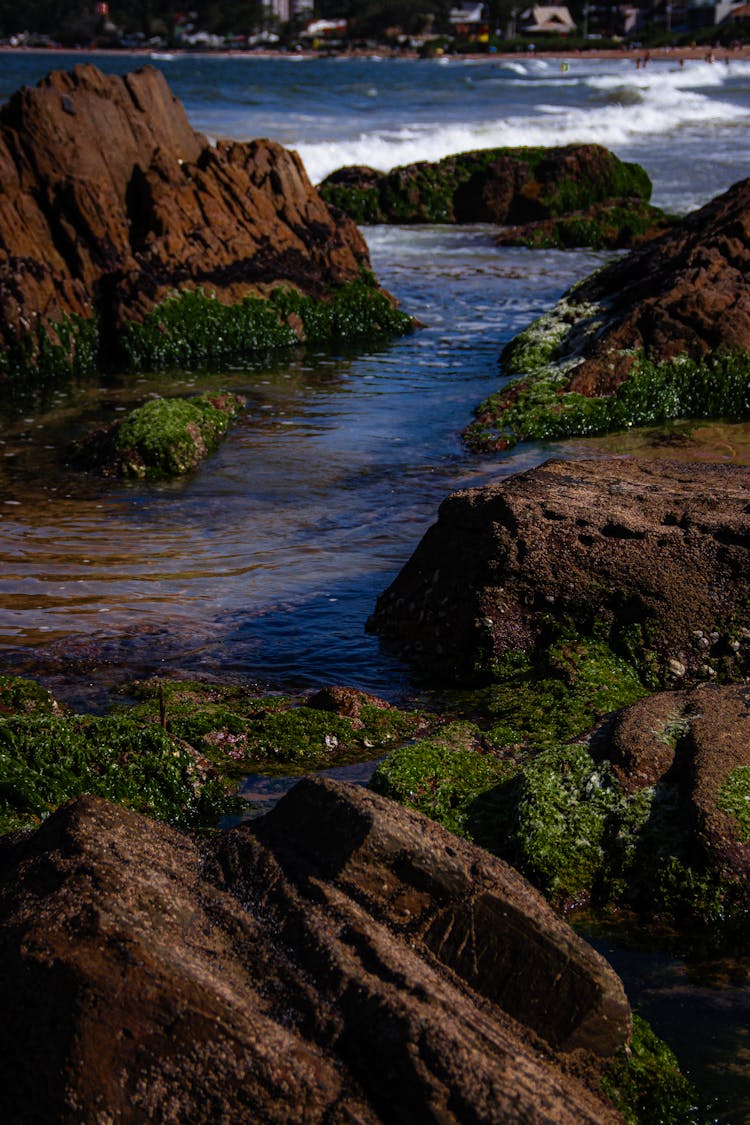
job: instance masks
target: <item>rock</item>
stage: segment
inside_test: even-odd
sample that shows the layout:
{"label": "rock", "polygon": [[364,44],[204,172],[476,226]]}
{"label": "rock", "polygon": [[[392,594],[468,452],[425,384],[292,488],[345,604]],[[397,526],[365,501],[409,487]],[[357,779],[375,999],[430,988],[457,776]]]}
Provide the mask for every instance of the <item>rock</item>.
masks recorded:
{"label": "rock", "polygon": [[385,701],[371,694],[342,686],[329,685],[318,690],[307,699],[307,706],[317,710],[328,712],[351,719],[354,729],[361,729],[364,724],[361,719],[363,707],[378,710],[393,710],[392,705]]}
{"label": "rock", "polygon": [[609,753],[621,784],[629,792],[672,781],[679,787],[685,823],[691,826],[692,850],[698,850],[699,866],[725,879],[746,879],[750,873],[750,688],[746,685],[711,685],[680,692],[659,694],[633,705],[620,715],[614,728]]}
{"label": "rock", "polygon": [[[21,376],[34,366],[43,374],[72,367],[91,371],[103,360],[135,359],[142,364],[167,365],[187,354],[219,355],[215,321],[225,306],[239,307],[249,297],[266,297],[281,285],[316,302],[353,287],[361,304],[361,272],[370,268],[366,244],[352,222],[332,214],[311,185],[297,155],[266,139],[243,144],[219,142],[215,147],[191,128],[181,104],[171,93],[161,72],[147,66],[123,78],[106,75],[87,63],[69,73],[53,72],[35,88],[22,88],[0,111],[0,269],[0,371]],[[261,304],[266,318],[253,304],[244,309],[245,320],[253,319],[255,337],[246,324],[231,345],[237,351],[295,341],[305,331],[297,310]],[[174,296],[200,292],[217,297],[206,306],[190,304],[190,344],[178,340],[166,349],[164,337],[185,335],[184,324],[175,324]],[[368,284],[376,322],[395,312],[385,294]],[[138,344],[133,326],[145,323],[149,344]],[[132,328],[125,342],[121,337],[126,324]]]}
{"label": "rock", "polygon": [[315,1122],[425,1120],[613,1123],[622,1119],[596,1090],[604,1068],[629,1036],[630,1014],[620,983],[608,965],[555,916],[514,871],[420,817],[368,792],[326,781],[303,781],[267,817],[210,840],[196,841],[96,798],[85,797],[55,813],[37,832],[0,841],[0,1073],[6,1119]]}
{"label": "rock", "polygon": [[232,422],[245,405],[243,397],[232,394],[217,394],[187,398],[152,399],[110,425],[91,433],[73,448],[72,459],[75,466],[93,470],[104,476],[144,479],[156,479],[182,475],[197,467],[216,447]]}
{"label": "rock", "polygon": [[[704,678],[708,658],[721,679],[741,678],[750,668],[750,651],[739,630],[750,625],[747,591],[750,580],[750,471],[737,467],[620,460],[571,462],[553,461],[494,485],[455,493],[441,505],[437,520],[388,590],[380,596],[368,627],[393,641],[429,678],[447,682],[473,682],[504,678],[520,655],[543,664],[549,661],[549,649],[566,633],[597,638],[635,665],[648,686],[674,681],[670,662],[679,651],[686,684]],[[718,639],[706,649],[700,642],[713,632]]]}
{"label": "rock", "polygon": [[642,200],[626,199],[598,203],[560,216],[505,227],[495,238],[496,245],[507,246],[522,245],[534,249],[568,249],[584,247],[596,250],[611,249],[629,249],[657,237],[672,225],[673,221],[659,209]]}
{"label": "rock", "polygon": [[[632,245],[639,238],[664,228],[668,221],[662,212],[647,206],[652,184],[641,166],[623,163],[602,146],[591,144],[551,148],[487,149],[451,156],[435,163],[420,162],[380,174],[370,167],[354,166],[338,169],[319,185],[322,197],[361,223],[446,223],[487,222],[509,226],[499,237],[501,244],[560,245]],[[566,215],[567,225],[552,222]]]}
{"label": "rock", "polygon": [[750,371],[750,287],[747,268],[750,261],[750,182],[747,178],[675,225],[669,232],[606,267],[566,293],[557,306],[513,340],[502,353],[503,374],[522,376],[478,407],[478,421],[468,430],[468,441],[476,448],[499,448],[519,438],[553,438],[601,432],[682,417],[744,418],[750,411],[747,389]]}
{"label": "rock", "polygon": [[745,951],[750,935],[750,693],[747,685],[710,685],[674,692],[661,692],[632,704],[589,736],[573,742],[510,747],[495,743],[492,729],[485,730],[481,744],[448,747],[436,754],[437,739],[417,741],[395,749],[377,768],[370,784],[376,791],[418,809],[447,828],[459,831],[514,866],[563,913],[583,907],[634,912],[645,925],[657,921],[728,954]]}

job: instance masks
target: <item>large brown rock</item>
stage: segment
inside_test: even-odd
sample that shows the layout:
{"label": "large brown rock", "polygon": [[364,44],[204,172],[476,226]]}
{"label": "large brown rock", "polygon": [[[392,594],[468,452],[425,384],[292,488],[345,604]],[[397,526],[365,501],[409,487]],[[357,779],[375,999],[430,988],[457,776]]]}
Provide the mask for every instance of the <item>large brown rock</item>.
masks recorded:
{"label": "large brown rock", "polygon": [[437,519],[390,588],[381,595],[368,627],[395,641],[430,676],[445,680],[491,678],[498,662],[518,651],[536,654],[557,624],[606,637],[618,652],[638,658],[643,669],[669,683],[746,675],[750,664],[750,584],[750,470],[737,467],[623,460],[569,462],[553,461],[494,485],[458,492],[442,503]]}
{"label": "large brown rock", "polygon": [[191,128],[181,104],[171,93],[162,73],[148,66],[124,77],[106,76],[88,63],[68,73],[53,72],[36,87],[19,90],[0,111],[0,349],[14,345],[41,320],[55,324],[65,312],[100,319],[103,329],[118,329],[125,320],[138,320],[176,289],[204,287],[229,304],[284,283],[316,297],[357,278],[369,259],[365,244],[354,224],[340,215],[335,218],[309,182],[298,155],[264,139],[242,144],[219,142],[215,147]]}
{"label": "large brown rock", "polygon": [[420,817],[374,794],[331,782],[303,781],[263,820],[201,843],[95,798],[83,798],[53,815],[36,833],[0,841],[0,1096],[4,1120],[206,1122],[248,1120],[271,1122],[539,1122],[601,1125],[621,1119],[596,1091],[602,1065],[629,1037],[630,1013],[619,981],[603,960],[570,930],[512,869]]}

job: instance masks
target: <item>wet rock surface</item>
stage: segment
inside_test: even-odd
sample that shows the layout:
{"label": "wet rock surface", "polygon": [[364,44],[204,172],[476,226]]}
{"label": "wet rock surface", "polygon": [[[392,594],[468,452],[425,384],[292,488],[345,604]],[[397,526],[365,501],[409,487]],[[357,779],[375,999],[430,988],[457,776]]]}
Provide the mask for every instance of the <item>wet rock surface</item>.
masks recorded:
{"label": "wet rock surface", "polygon": [[694,690],[661,693],[632,705],[617,718],[608,753],[624,790],[630,793],[663,783],[678,785],[687,821],[693,828],[694,849],[702,866],[728,879],[746,879],[750,871],[750,688],[746,685],[702,685]]}
{"label": "wet rock surface", "polygon": [[609,394],[626,378],[638,353],[643,353],[652,361],[665,361],[681,355],[698,361],[720,348],[750,350],[750,293],[747,264],[750,259],[750,180],[744,180],[680,221],[669,233],[597,272],[567,295],[569,330],[557,344],[554,358],[558,362],[573,354],[580,360],[570,372],[567,389],[589,396]]}
{"label": "wet rock surface", "polygon": [[74,446],[71,452],[71,460],[76,467],[95,472],[102,476],[141,479],[156,479],[182,475],[194,469],[213,452],[247,402],[243,397],[232,394],[218,394],[191,398],[153,399],[110,425],[96,430]]}
{"label": "wet rock surface", "polygon": [[[76,66],[71,73],[53,72],[36,87],[21,89],[0,110],[0,273],[0,348],[16,347],[42,324],[59,325],[67,315],[100,322],[103,331],[118,331],[126,321],[139,320],[174,291],[203,287],[229,305],[283,283],[315,298],[356,279],[369,263],[366,245],[354,224],[341,216],[334,218],[311,184],[297,155],[268,140],[213,145],[191,128],[181,104],[172,94],[161,72],[148,66],[124,77],[107,76],[88,64]],[[53,342],[70,347],[63,328],[53,331]]]}
{"label": "wet rock surface", "polygon": [[[350,166],[335,171],[320,184],[321,196],[362,223],[461,223],[484,222],[508,226],[500,237],[501,244],[560,245],[633,245],[638,238],[663,228],[667,220],[658,209],[647,206],[652,187],[647,175],[638,165],[624,163],[602,146],[591,144],[544,148],[489,149],[455,155],[434,163],[421,162],[382,173],[366,166]],[[572,219],[564,229],[553,221],[565,215]]]}
{"label": "wet rock surface", "polygon": [[552,462],[494,485],[455,493],[442,504],[436,521],[390,588],[381,595],[368,626],[390,639],[431,678],[450,682],[502,678],[508,661],[520,653],[541,654],[562,628],[599,637],[632,661],[650,686],[743,676],[749,667],[747,587],[750,575],[750,476],[744,468],[625,461]]}
{"label": "wet rock surface", "polygon": [[4,1016],[0,1030],[3,1101],[8,1120],[217,1121],[248,1114],[263,1121],[446,1121],[615,1122],[619,1116],[597,1092],[601,1070],[630,1036],[630,1014],[619,980],[512,869],[406,809],[354,787],[311,780],[300,783],[266,818],[202,843],[98,799],[86,797],[59,810],[36,832],[11,835],[0,842],[0,991]]}

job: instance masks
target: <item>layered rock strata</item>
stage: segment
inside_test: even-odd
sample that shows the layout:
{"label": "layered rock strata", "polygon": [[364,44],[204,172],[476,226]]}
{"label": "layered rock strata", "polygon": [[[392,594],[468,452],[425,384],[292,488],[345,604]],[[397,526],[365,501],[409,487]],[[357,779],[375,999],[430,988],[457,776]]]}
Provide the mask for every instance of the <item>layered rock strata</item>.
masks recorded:
{"label": "layered rock strata", "polygon": [[430,678],[461,682],[501,678],[509,660],[521,654],[544,660],[544,648],[566,628],[605,640],[615,651],[633,660],[647,683],[677,683],[745,675],[750,667],[750,606],[750,472],[743,468],[623,460],[569,462],[553,461],[492,486],[458,492],[442,503],[437,519],[390,588],[381,595],[368,627],[393,640]]}
{"label": "layered rock strata", "polygon": [[0,1029],[3,1104],[8,1120],[214,1121],[244,1119],[285,1122],[504,1121],[613,1123],[622,1119],[596,1091],[603,1067],[629,1038],[631,1016],[619,981],[604,961],[574,934],[512,869],[415,814],[371,793],[327,781],[302,781],[266,818],[201,843],[96,798],[85,797],[55,813],[36,833],[17,834],[0,841],[0,994],[4,1016]]}
{"label": "layered rock strata", "polygon": [[[20,89],[0,111],[0,372],[73,363],[88,368],[117,349],[118,337],[126,323],[138,324],[176,293],[201,289],[224,305],[237,305],[250,296],[265,296],[281,285],[316,300],[357,281],[369,266],[367,247],[353,222],[331,212],[311,185],[297,155],[268,140],[212,145],[192,127],[160,71],[146,67],[124,77],[107,76],[89,64],[76,66],[71,73],[53,72],[36,87]],[[292,341],[305,334],[301,317],[277,314]],[[212,333],[192,315],[192,334]],[[169,319],[156,320],[154,333],[169,333]]]}

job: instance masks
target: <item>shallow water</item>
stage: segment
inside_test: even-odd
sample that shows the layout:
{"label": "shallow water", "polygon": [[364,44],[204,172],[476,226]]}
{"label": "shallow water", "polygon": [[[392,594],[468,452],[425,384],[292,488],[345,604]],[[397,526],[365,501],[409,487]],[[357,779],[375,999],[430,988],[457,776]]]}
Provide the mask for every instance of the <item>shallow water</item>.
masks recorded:
{"label": "shallow water", "polygon": [[[368,234],[377,274],[425,326],[410,336],[359,355],[281,355],[248,371],[186,376],[169,383],[142,379],[115,387],[76,387],[46,410],[27,413],[28,405],[7,425],[0,460],[0,649],[5,665],[40,673],[71,702],[91,704],[91,671],[96,668],[96,694],[122,677],[172,666],[299,687],[339,680],[388,695],[403,686],[404,672],[363,629],[376,597],[410,554],[447,492],[529,466],[548,456],[551,448],[529,447],[506,459],[481,460],[465,454],[459,436],[475,405],[497,385],[499,346],[571,284],[605,259],[593,254],[497,252],[488,228],[409,230],[374,228]],[[95,483],[62,469],[55,448],[114,411],[159,391],[191,392],[209,386],[230,387],[247,395],[248,411],[210,462],[191,478],[164,486]]]}

